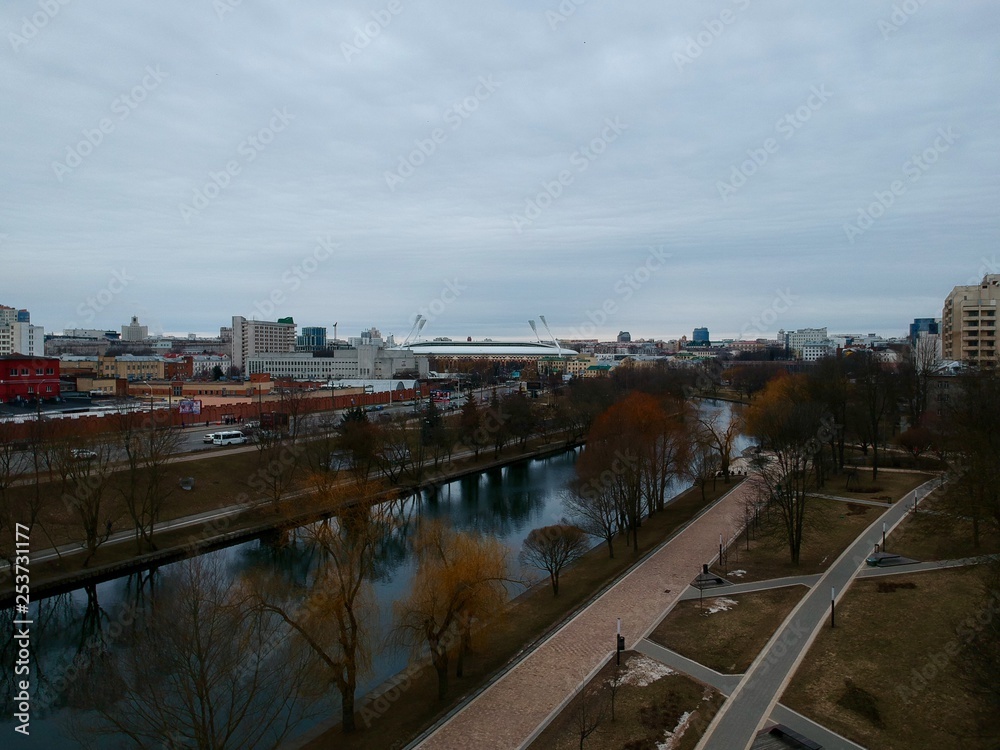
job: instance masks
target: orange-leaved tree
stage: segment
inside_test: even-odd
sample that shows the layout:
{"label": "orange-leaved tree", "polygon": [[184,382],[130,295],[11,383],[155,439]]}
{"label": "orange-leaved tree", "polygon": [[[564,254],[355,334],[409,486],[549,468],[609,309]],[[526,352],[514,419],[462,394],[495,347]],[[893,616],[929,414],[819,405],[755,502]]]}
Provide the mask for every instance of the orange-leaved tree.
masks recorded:
{"label": "orange-leaved tree", "polygon": [[417,567],[409,595],[394,604],[396,623],[395,634],[397,641],[410,646],[418,653],[426,646],[438,677],[438,698],[443,699],[447,695],[449,662],[453,654],[458,657],[458,675],[460,678],[465,654],[470,650],[473,628],[500,614],[507,599],[505,583],[511,580],[508,570],[508,549],[496,539],[454,529],[438,520],[424,522],[415,535],[413,544]]}

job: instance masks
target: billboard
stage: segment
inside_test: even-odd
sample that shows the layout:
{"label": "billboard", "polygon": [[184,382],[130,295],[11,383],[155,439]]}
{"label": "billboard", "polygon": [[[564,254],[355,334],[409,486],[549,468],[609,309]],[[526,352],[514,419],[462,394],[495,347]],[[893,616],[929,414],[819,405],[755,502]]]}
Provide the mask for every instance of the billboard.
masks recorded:
{"label": "billboard", "polygon": [[184,414],[201,415],[202,400],[183,399],[179,403],[179,413]]}

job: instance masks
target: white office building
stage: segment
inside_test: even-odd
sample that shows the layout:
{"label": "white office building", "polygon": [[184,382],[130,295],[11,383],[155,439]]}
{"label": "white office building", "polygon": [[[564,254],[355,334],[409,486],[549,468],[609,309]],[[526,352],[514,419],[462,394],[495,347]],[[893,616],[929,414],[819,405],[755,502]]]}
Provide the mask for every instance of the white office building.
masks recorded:
{"label": "white office building", "polygon": [[296,338],[296,325],[290,318],[278,322],[249,320],[241,316],[233,316],[232,321],[232,365],[245,371],[244,375],[251,372],[246,368],[250,359],[264,355],[294,353]]}

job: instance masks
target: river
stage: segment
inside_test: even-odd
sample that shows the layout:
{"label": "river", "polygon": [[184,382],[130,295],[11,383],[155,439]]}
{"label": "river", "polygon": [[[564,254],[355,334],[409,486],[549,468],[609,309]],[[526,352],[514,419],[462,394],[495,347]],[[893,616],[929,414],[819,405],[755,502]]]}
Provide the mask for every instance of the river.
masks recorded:
{"label": "river", "polygon": [[[106,649],[112,653],[134,610],[149,606],[156,585],[176,574],[178,563],[34,602],[30,609],[31,712],[30,737],[17,736],[11,710],[4,710],[0,731],[20,748],[48,750],[81,746],[73,737],[72,727],[79,725],[87,712],[76,709],[77,697],[88,693],[88,668],[76,670],[69,666],[80,653],[90,660]],[[423,492],[405,502],[399,513],[404,530],[419,517],[446,518],[457,528],[495,536],[510,549],[514,567],[523,540],[532,529],[559,522],[566,514],[562,503],[580,449],[573,449],[543,458],[515,462],[503,468],[481,472]],[[307,579],[315,563],[312,549],[301,530],[291,533],[281,546],[254,540],[203,555],[201,560],[221,566],[233,581],[255,571],[275,572],[293,582]],[[381,549],[374,589],[380,616],[375,641],[381,643],[392,623],[392,603],[408,592],[414,569],[404,532]],[[17,687],[14,666],[18,657],[13,612],[7,609],[0,616],[5,634],[0,656],[4,671],[0,678],[0,696],[5,706],[13,706]],[[410,654],[401,647],[382,647],[376,652],[371,671],[359,686],[359,697],[406,667]],[[103,737],[96,748],[133,747],[118,739]],[[337,714],[337,703],[333,699],[317,707],[321,717]],[[704,405],[703,412],[718,412],[728,418],[728,405]],[[317,719],[304,720],[297,731],[306,731]],[[49,695],[55,698],[50,708],[43,705]],[[736,452],[748,443],[741,437]],[[671,496],[683,488],[679,485],[672,487]],[[518,594],[521,588],[512,585],[511,594]]]}

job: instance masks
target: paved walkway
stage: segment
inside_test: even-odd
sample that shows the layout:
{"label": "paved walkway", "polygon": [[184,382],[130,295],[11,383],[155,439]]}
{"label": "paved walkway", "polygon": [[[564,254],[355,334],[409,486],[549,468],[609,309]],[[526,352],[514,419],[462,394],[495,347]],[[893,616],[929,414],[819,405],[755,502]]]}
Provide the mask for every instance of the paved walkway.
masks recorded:
{"label": "paved walkway", "polygon": [[696,600],[700,598],[708,599],[713,597],[728,596],[749,593],[796,585],[802,585],[810,588],[821,579],[822,574],[812,574],[750,582],[717,587],[700,592],[697,588],[690,587],[681,595],[680,600]]}
{"label": "paved walkway", "polygon": [[941,482],[935,478],[909,493],[899,502],[891,506],[847,548],[790,614],[759,655],[714,719],[698,746],[698,750],[744,750],[750,746],[758,730],[770,715],[780,696],[819,630],[829,619],[831,589],[839,598],[857,575],[874,544],[881,541],[882,522],[894,528],[908,513],[908,502],[918,502]]}
{"label": "paved walkway", "polygon": [[428,750],[465,750],[471,747],[518,748],[532,738],[535,731],[566,704],[580,685],[612,656],[615,646],[616,619],[620,616],[627,648],[634,648],[644,635],[651,631],[699,571],[702,564],[711,562],[717,554],[720,532],[728,537],[732,532],[746,493],[753,491],[748,483],[740,484],[636,568],[424,740],[418,747]]}

